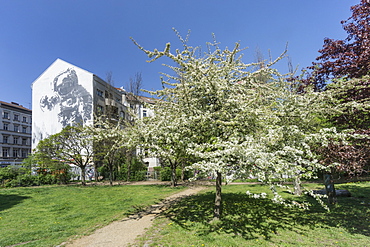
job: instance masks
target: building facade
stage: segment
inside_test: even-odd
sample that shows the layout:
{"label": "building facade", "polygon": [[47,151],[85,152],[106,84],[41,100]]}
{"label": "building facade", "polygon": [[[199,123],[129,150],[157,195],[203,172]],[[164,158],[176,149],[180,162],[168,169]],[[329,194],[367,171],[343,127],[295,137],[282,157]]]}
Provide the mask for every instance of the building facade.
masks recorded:
{"label": "building facade", "polygon": [[14,102],[9,103],[0,101],[0,167],[4,167],[10,165],[21,165],[24,158],[26,158],[31,151],[31,137],[32,129],[31,131],[32,121],[32,111]]}
{"label": "building facade", "polygon": [[[77,124],[90,125],[94,123],[94,118],[100,115],[105,115],[114,120],[121,118],[129,118],[128,108],[133,108],[140,118],[153,115],[152,111],[143,106],[148,103],[154,103],[150,98],[138,96],[133,97],[122,88],[116,88],[111,85],[92,73],[59,59],[52,63],[32,84],[32,103],[33,107],[32,111],[33,115],[32,128],[32,149],[36,148],[39,141],[51,135],[58,133],[66,126]],[[148,164],[148,167],[158,166],[158,160],[154,158],[148,158],[143,161]]]}
{"label": "building facade", "polygon": [[32,148],[35,149],[39,141],[51,135],[58,133],[66,126],[79,124],[90,125],[94,122],[94,117],[102,114],[106,114],[115,119],[126,116],[127,107],[123,101],[123,91],[117,90],[111,85],[92,73],[59,59],[57,59],[54,63],[47,68],[32,84],[32,100],[33,110],[32,133]]}
{"label": "building facade", "polygon": [[[146,106],[155,104],[155,100],[152,98],[142,96],[138,96],[129,93],[125,95],[129,106],[137,116],[137,117],[141,119],[146,117],[150,117],[154,116],[154,113],[152,109]],[[160,162],[158,158],[156,157],[145,157],[144,159],[143,157],[143,161],[148,167],[148,176],[149,174],[153,178],[154,168],[160,166]],[[139,153],[143,150],[137,149],[137,153]]]}

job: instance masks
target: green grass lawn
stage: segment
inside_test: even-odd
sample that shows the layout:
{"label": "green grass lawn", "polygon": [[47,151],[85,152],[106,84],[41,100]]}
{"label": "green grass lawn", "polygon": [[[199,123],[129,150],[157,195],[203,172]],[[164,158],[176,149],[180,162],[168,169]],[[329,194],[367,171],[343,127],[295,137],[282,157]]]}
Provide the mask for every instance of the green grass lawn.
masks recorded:
{"label": "green grass lawn", "polygon": [[[229,185],[223,187],[223,220],[211,222],[214,197],[214,187],[207,192],[186,198],[166,212],[163,216],[155,220],[153,227],[141,238],[136,246],[178,246],[294,246],[370,246],[370,182],[335,185],[337,189],[348,189],[353,195],[349,198],[338,198],[338,204],[330,206],[331,211],[327,212],[310,197],[297,198],[283,191],[284,197],[300,201],[309,201],[312,205],[309,211],[295,208],[289,208],[273,203],[268,199],[254,199],[249,197],[244,193],[248,190],[255,193],[268,192],[268,188],[261,185]],[[324,185],[308,184],[307,187],[322,189]]]}
{"label": "green grass lawn", "polygon": [[112,187],[106,186],[49,186],[20,188],[0,189],[0,247],[14,245],[20,243],[26,243],[20,246],[55,246],[77,235],[81,235],[90,233],[97,228],[106,225],[115,220],[123,218],[127,215],[141,209],[146,206],[150,205],[169,195],[184,189],[183,187],[177,188],[172,188],[165,186],[116,186]]}

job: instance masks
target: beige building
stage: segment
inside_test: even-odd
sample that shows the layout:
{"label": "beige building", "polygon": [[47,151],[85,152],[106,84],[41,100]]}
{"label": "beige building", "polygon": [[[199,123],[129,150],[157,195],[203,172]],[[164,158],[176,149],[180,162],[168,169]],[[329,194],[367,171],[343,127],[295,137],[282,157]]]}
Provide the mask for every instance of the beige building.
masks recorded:
{"label": "beige building", "polygon": [[0,101],[0,167],[11,165],[21,165],[23,159],[27,157],[30,152],[31,154],[31,137],[32,111],[14,102],[9,103]]}

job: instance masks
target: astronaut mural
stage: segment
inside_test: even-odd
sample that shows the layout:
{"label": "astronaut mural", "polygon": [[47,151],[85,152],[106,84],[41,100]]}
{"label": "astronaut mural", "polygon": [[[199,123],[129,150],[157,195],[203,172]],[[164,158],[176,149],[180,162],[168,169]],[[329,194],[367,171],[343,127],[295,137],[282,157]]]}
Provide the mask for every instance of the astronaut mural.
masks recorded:
{"label": "astronaut mural", "polygon": [[32,148],[35,148],[38,142],[48,136],[59,132],[68,125],[85,124],[92,120],[93,110],[92,87],[92,83],[93,77],[91,73],[58,59],[32,84],[33,104],[33,133]]}
{"label": "astronaut mural", "polygon": [[55,94],[51,96],[46,95],[41,98],[40,103],[41,109],[44,111],[51,111],[55,107],[59,107],[58,119],[64,128],[69,125],[74,125],[80,123],[85,123],[86,121],[91,119],[92,109],[92,96],[87,91],[84,87],[78,84],[78,79],[75,69],[68,68],[67,70],[61,73],[54,78],[53,83],[53,89]]}

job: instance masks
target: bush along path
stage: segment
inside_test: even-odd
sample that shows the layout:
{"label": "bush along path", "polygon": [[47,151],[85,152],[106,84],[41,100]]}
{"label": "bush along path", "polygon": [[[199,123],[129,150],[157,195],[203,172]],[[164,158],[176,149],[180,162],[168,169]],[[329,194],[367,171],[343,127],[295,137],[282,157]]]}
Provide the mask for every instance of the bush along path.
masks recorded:
{"label": "bush along path", "polygon": [[74,247],[81,247],[85,246],[94,247],[120,247],[127,246],[135,241],[136,238],[144,233],[152,224],[153,219],[159,214],[165,210],[173,203],[184,197],[198,193],[200,191],[205,189],[205,187],[191,187],[183,191],[168,197],[159,204],[153,205],[146,210],[119,221],[114,222],[102,228],[97,230],[92,234],[88,236],[85,236],[79,239],[73,240],[67,243],[63,243],[59,246]]}

